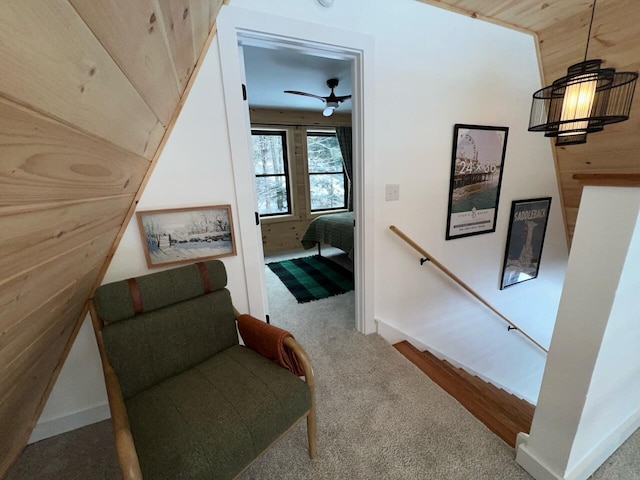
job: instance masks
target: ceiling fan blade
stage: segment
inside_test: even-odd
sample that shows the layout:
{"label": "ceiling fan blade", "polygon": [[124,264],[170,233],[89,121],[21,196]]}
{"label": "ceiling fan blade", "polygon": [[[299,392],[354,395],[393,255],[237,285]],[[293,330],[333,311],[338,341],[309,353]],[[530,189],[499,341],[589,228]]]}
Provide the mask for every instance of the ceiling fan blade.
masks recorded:
{"label": "ceiling fan blade", "polygon": [[346,95],[344,96],[337,96],[335,97],[335,101],[342,102],[345,100],[349,99],[353,96],[351,95]]}
{"label": "ceiling fan blade", "polygon": [[324,102],[326,101],[326,98],[321,96],[316,95],[304,92],[286,90],[288,91],[284,91],[284,93],[294,94],[299,95],[306,96],[318,99]]}

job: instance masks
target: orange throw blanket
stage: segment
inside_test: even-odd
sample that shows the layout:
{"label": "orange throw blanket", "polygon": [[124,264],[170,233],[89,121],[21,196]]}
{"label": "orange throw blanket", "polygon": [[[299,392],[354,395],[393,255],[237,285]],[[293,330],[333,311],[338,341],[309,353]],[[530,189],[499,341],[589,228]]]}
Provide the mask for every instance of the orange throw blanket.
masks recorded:
{"label": "orange throw blanket", "polygon": [[293,336],[287,331],[269,324],[247,314],[243,314],[237,318],[239,332],[243,339],[245,345],[258,353],[264,357],[270,359],[298,376],[304,375],[304,371],[301,364],[293,351],[283,343],[285,338]]}

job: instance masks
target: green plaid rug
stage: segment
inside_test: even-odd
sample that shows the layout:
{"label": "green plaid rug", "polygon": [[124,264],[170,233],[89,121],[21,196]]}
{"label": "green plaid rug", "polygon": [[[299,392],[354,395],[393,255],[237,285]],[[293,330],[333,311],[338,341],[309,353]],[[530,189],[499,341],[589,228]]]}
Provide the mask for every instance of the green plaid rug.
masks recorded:
{"label": "green plaid rug", "polygon": [[352,272],[333,262],[321,256],[316,255],[277,262],[268,263],[267,266],[275,273],[294,296],[300,304],[344,293],[354,289]]}

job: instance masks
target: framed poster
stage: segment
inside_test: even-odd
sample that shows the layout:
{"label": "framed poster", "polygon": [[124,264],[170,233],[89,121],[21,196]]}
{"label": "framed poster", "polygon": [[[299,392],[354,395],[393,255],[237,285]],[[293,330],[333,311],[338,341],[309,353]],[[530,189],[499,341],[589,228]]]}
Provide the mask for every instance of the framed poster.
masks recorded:
{"label": "framed poster", "polygon": [[508,127],[499,127],[457,124],[454,129],[446,238],[447,240],[496,231],[495,227],[508,133]]}
{"label": "framed poster", "polygon": [[136,212],[139,227],[148,268],[206,260],[214,258],[236,255],[236,250],[232,218],[230,205],[209,206],[158,210]]}
{"label": "framed poster", "polygon": [[536,278],[538,274],[543,244],[545,236],[551,201],[550,197],[513,201],[511,209],[509,226],[501,280],[500,290],[513,285]]}

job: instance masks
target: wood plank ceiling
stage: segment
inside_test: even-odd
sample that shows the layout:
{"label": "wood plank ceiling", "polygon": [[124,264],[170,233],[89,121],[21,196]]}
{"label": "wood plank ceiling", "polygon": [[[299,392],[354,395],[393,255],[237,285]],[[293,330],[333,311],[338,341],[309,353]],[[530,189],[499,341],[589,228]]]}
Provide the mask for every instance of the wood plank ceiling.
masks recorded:
{"label": "wood plank ceiling", "polygon": [[[214,29],[214,20],[224,0],[57,0],[0,1],[0,175],[0,432],[0,477],[26,443],[83,318],[88,296],[103,274],[185,98]],[[538,34],[546,83],[564,74],[567,66],[582,59],[590,5],[588,0],[507,1],[461,0],[423,1]],[[572,178],[573,173],[604,172],[640,173],[640,137],[636,134],[640,121],[640,102],[635,102],[631,120],[590,136],[586,145],[557,149],[558,168],[569,231],[573,229],[581,188]],[[638,70],[640,58],[640,3],[635,0],[607,0],[598,5],[590,57],[599,57],[619,69]]]}
{"label": "wood plank ceiling", "polygon": [[[544,76],[546,86],[567,73],[567,66],[583,61],[593,0],[419,0],[426,3],[453,10],[466,15],[533,33],[537,37]],[[640,173],[640,103],[637,98],[633,105],[628,121],[607,126],[603,132],[589,135],[586,144],[554,148],[568,239],[572,238],[583,185],[572,177],[577,174],[599,174],[606,173],[627,175]],[[601,58],[605,67],[614,67],[618,71],[640,71],[640,3],[636,0],[601,0],[597,3],[588,55],[590,59]]]}
{"label": "wood plank ceiling", "polygon": [[211,32],[223,0],[112,0],[99,2],[91,0],[22,0],[0,2],[0,173],[0,401],[0,478],[26,443],[84,315],[85,304],[129,218],[163,142],[178,113]]}

